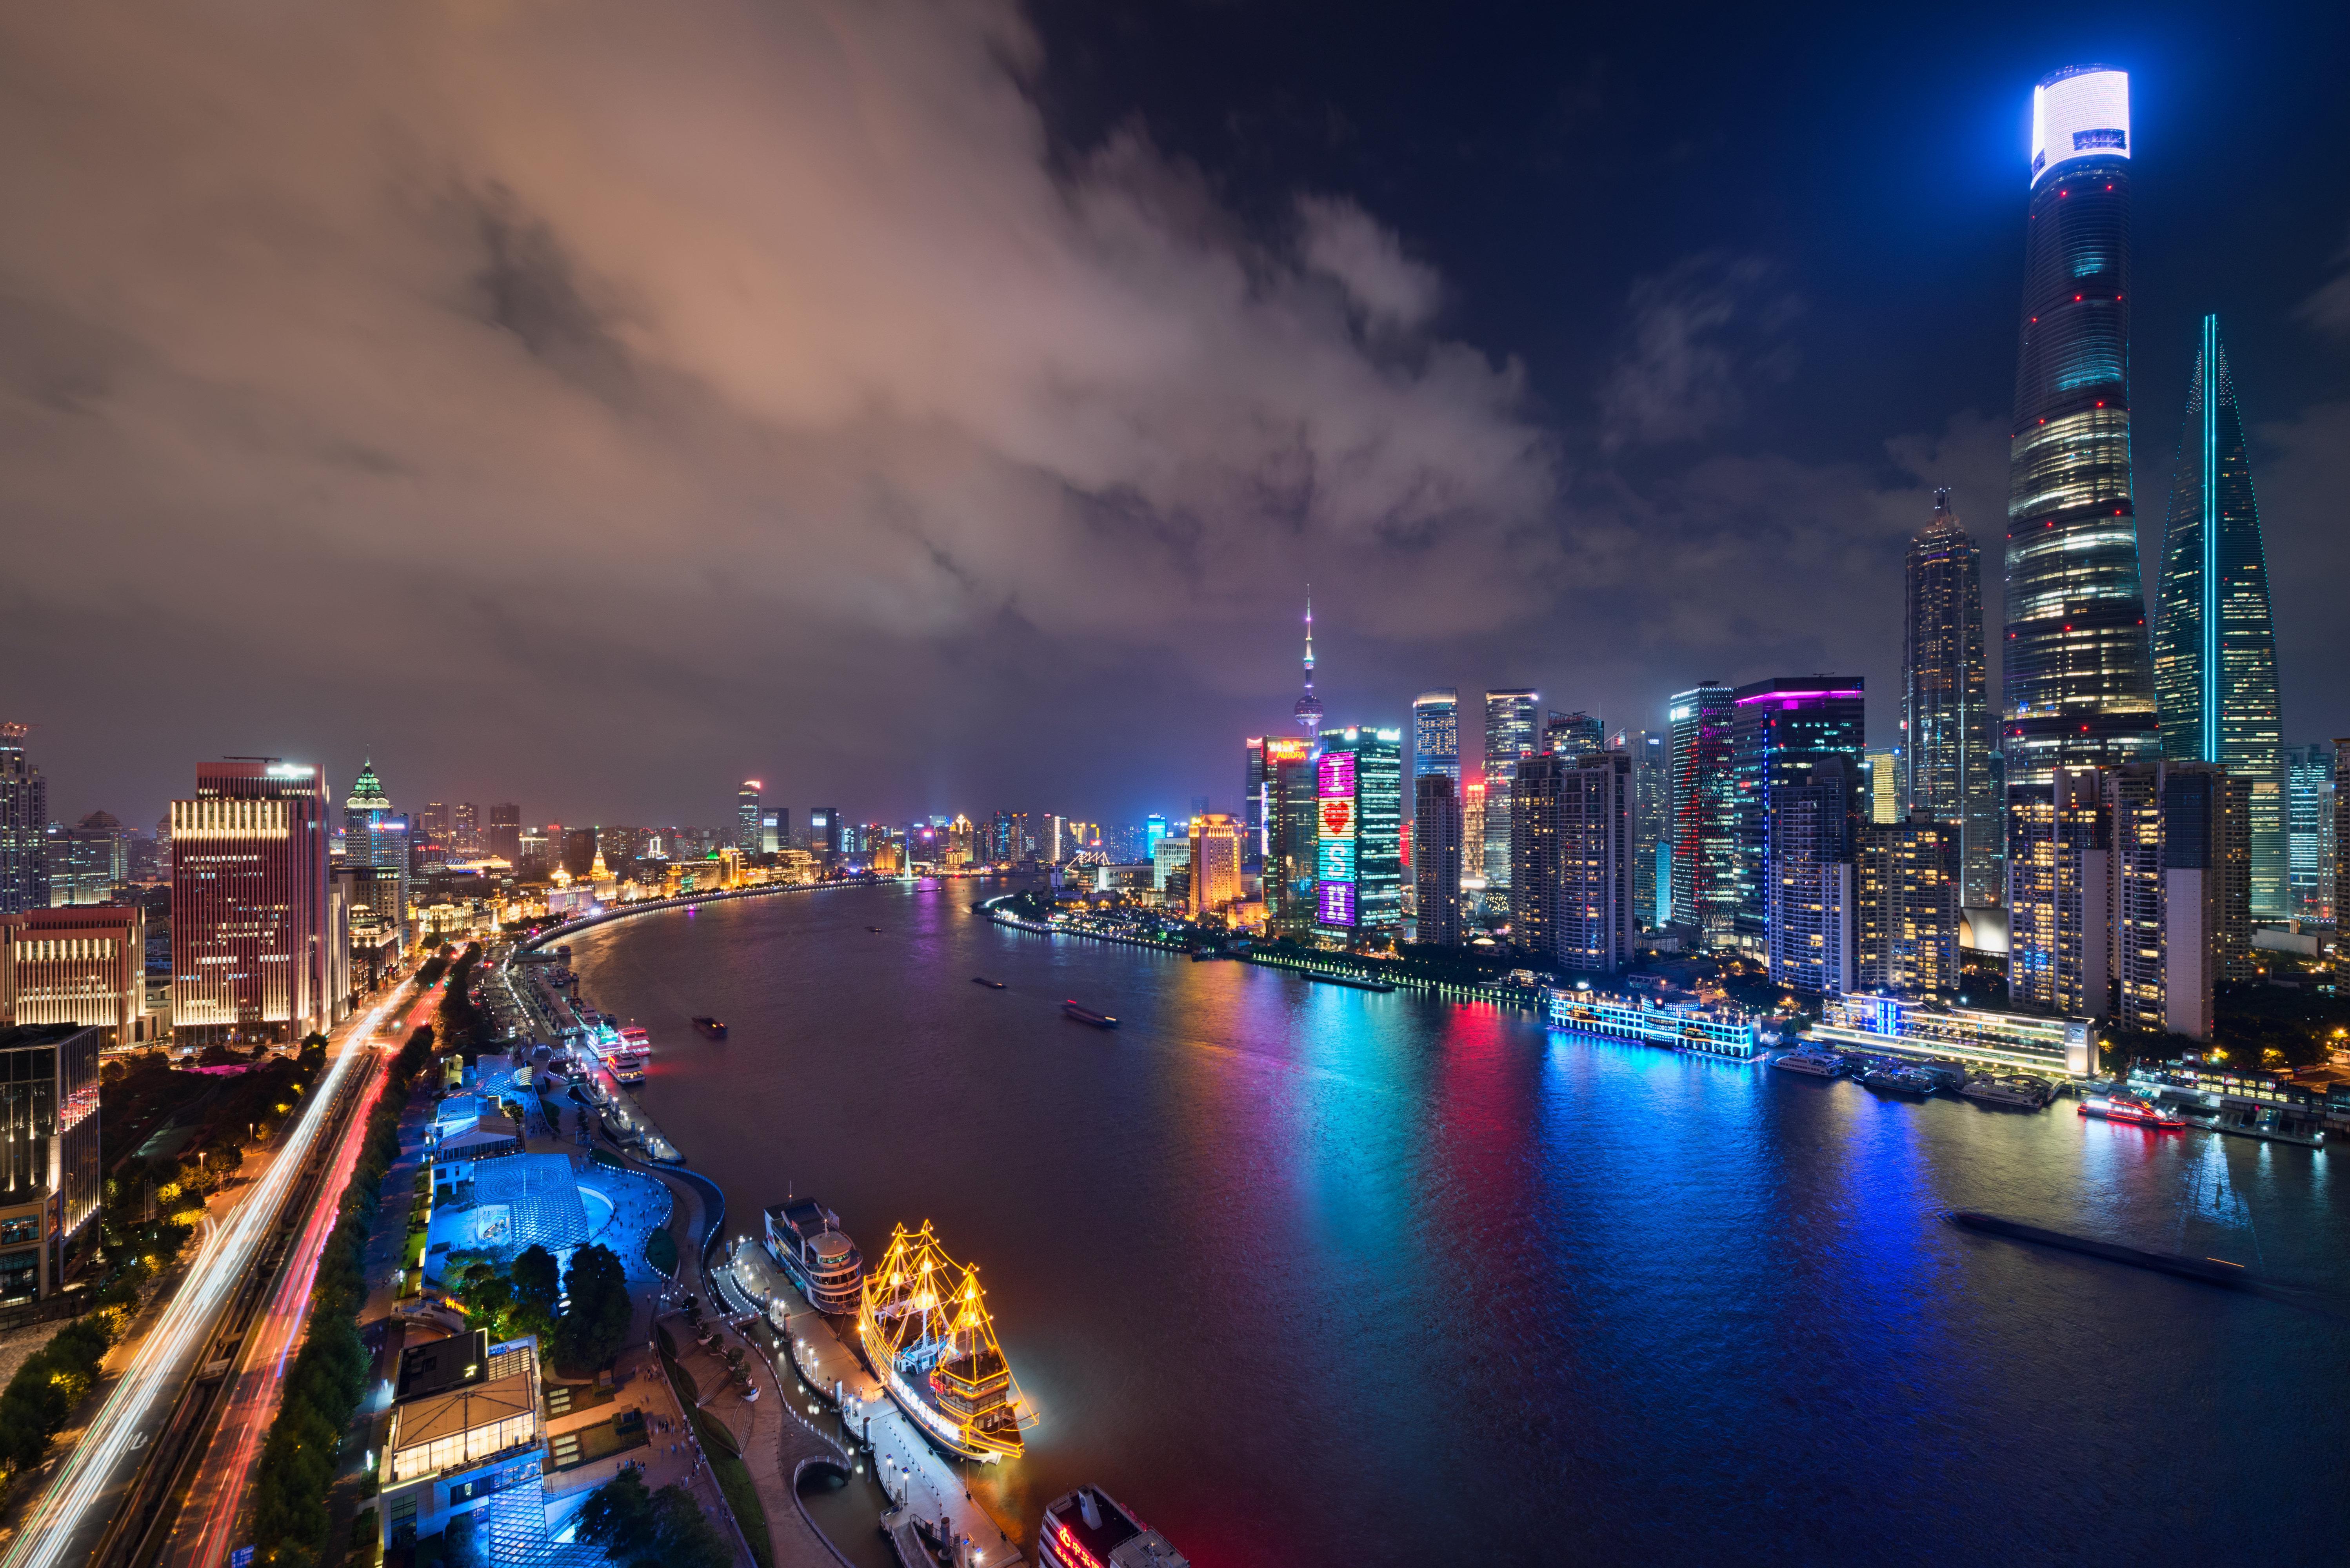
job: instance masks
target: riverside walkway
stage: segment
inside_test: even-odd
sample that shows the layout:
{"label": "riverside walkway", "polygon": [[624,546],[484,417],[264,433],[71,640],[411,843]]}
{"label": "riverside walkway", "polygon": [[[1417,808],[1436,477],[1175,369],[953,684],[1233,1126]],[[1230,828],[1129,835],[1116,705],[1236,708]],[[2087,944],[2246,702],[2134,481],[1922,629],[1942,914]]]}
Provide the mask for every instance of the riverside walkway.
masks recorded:
{"label": "riverside walkway", "polygon": [[902,1563],[912,1568],[932,1562],[917,1537],[926,1536],[945,1549],[951,1543],[967,1543],[967,1561],[983,1568],[1024,1562],[1014,1531],[991,1514],[965,1484],[955,1464],[938,1452],[891,1399],[847,1343],[839,1321],[816,1311],[761,1246],[744,1240],[709,1272],[731,1310],[762,1315],[778,1331],[805,1386],[814,1392],[808,1409],[830,1403],[847,1437],[868,1449],[883,1489],[897,1505],[881,1521]]}
{"label": "riverside walkway", "polygon": [[[740,1450],[764,1512],[775,1568],[852,1568],[847,1560],[810,1521],[797,1496],[797,1481],[809,1466],[822,1465],[847,1470],[858,1462],[800,1413],[792,1387],[779,1376],[762,1347],[723,1322],[711,1324],[723,1350],[740,1347],[758,1397],[747,1399],[733,1384],[720,1358],[701,1348],[681,1316],[662,1313],[658,1289],[650,1305],[653,1321],[639,1320],[648,1339],[657,1324],[667,1329],[700,1391],[702,1414],[721,1423]],[[678,1283],[718,1302],[713,1280],[702,1272],[702,1262],[713,1225],[723,1221],[705,1191],[706,1179],[687,1179],[671,1170],[630,1160],[628,1168],[663,1183],[675,1201],[669,1225],[680,1256]],[[680,1421],[690,1442],[691,1423]]]}

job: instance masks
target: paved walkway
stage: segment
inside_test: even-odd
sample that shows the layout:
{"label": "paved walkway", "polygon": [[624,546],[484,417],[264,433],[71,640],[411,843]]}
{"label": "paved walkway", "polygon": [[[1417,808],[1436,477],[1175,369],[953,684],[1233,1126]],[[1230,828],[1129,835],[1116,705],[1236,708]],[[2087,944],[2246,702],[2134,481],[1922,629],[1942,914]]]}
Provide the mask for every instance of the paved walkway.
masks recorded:
{"label": "paved walkway", "polygon": [[966,1486],[958,1467],[921,1435],[848,1344],[848,1322],[816,1312],[763,1248],[755,1243],[741,1247],[714,1272],[733,1308],[760,1314],[778,1330],[803,1380],[833,1404],[847,1435],[870,1450],[883,1489],[899,1507],[881,1521],[905,1562],[914,1563],[920,1549],[910,1538],[917,1532],[941,1544],[957,1539],[970,1542],[982,1565],[1020,1563],[1019,1538],[1008,1522],[994,1518]]}
{"label": "paved walkway", "polygon": [[[821,1463],[846,1468],[860,1463],[799,1414],[762,1349],[733,1328],[708,1318],[725,1346],[743,1349],[759,1397],[749,1400],[731,1386],[719,1360],[700,1348],[682,1316],[664,1316],[681,1357],[705,1396],[703,1410],[724,1424],[741,1449],[766,1514],[775,1568],[849,1568],[847,1562],[812,1523],[797,1499],[796,1480],[804,1466]],[[722,1310],[698,1264],[708,1223],[703,1191],[693,1182],[630,1159],[630,1168],[660,1180],[674,1199],[670,1226],[681,1259],[680,1285],[697,1293],[711,1311]],[[639,1302],[639,1322],[649,1340],[652,1315],[670,1310],[650,1291]]]}

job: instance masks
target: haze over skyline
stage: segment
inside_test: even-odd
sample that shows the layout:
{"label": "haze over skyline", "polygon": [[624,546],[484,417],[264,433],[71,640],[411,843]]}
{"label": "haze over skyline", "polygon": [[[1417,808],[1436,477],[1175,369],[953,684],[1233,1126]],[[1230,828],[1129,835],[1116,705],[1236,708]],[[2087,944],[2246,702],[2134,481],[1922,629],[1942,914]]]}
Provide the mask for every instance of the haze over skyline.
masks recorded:
{"label": "haze over skyline", "polygon": [[1711,25],[1466,13],[1444,29],[1336,26],[1336,8],[706,5],[497,11],[32,14],[0,24],[0,158],[23,206],[0,240],[0,510],[16,549],[0,602],[18,635],[0,717],[28,722],[58,818],[102,808],[144,828],[204,758],[269,752],[324,765],[338,798],[370,751],[395,801],[518,799],[529,819],[725,823],[739,778],[862,818],[1003,806],[1122,820],[1236,791],[1241,735],[1282,729],[1297,691],[1304,586],[1314,583],[1318,686],[1332,721],[1401,724],[1416,691],[1528,684],[1617,725],[1656,724],[1673,689],[1823,670],[1866,676],[1873,740],[1895,736],[1902,549],[1948,483],[1997,597],[2033,82],[2054,67],[2099,58],[2133,73],[2137,486],[2149,591],[2199,316],[2220,313],[2244,405],[2273,581],[2286,742],[2350,730],[2332,638],[2350,465],[2350,178],[2336,157],[2350,115],[2324,77],[2346,28],[2332,10],[2153,11],[2095,29],[2016,8],[1957,37],[1860,9],[1794,37],[1745,12]]}

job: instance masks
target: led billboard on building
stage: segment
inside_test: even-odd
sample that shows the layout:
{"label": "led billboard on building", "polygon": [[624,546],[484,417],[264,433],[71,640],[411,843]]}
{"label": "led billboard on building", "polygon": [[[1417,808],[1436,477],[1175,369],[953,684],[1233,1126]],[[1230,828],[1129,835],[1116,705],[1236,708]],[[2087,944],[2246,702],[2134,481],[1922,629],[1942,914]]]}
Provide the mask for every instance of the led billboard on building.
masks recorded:
{"label": "led billboard on building", "polygon": [[1319,815],[1317,922],[1326,926],[1353,927],[1357,920],[1357,757],[1351,751],[1335,750],[1326,753],[1318,760],[1318,812]]}

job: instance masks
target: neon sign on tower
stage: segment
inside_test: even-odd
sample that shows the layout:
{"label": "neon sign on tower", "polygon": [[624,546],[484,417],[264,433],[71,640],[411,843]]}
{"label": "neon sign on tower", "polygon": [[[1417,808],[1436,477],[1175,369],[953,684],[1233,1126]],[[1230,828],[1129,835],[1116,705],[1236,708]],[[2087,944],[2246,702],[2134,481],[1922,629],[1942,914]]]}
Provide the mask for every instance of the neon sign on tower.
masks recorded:
{"label": "neon sign on tower", "polygon": [[1317,861],[1317,922],[1326,926],[1353,927],[1357,922],[1356,800],[1356,755],[1347,750],[1326,752],[1318,761],[1319,845]]}

